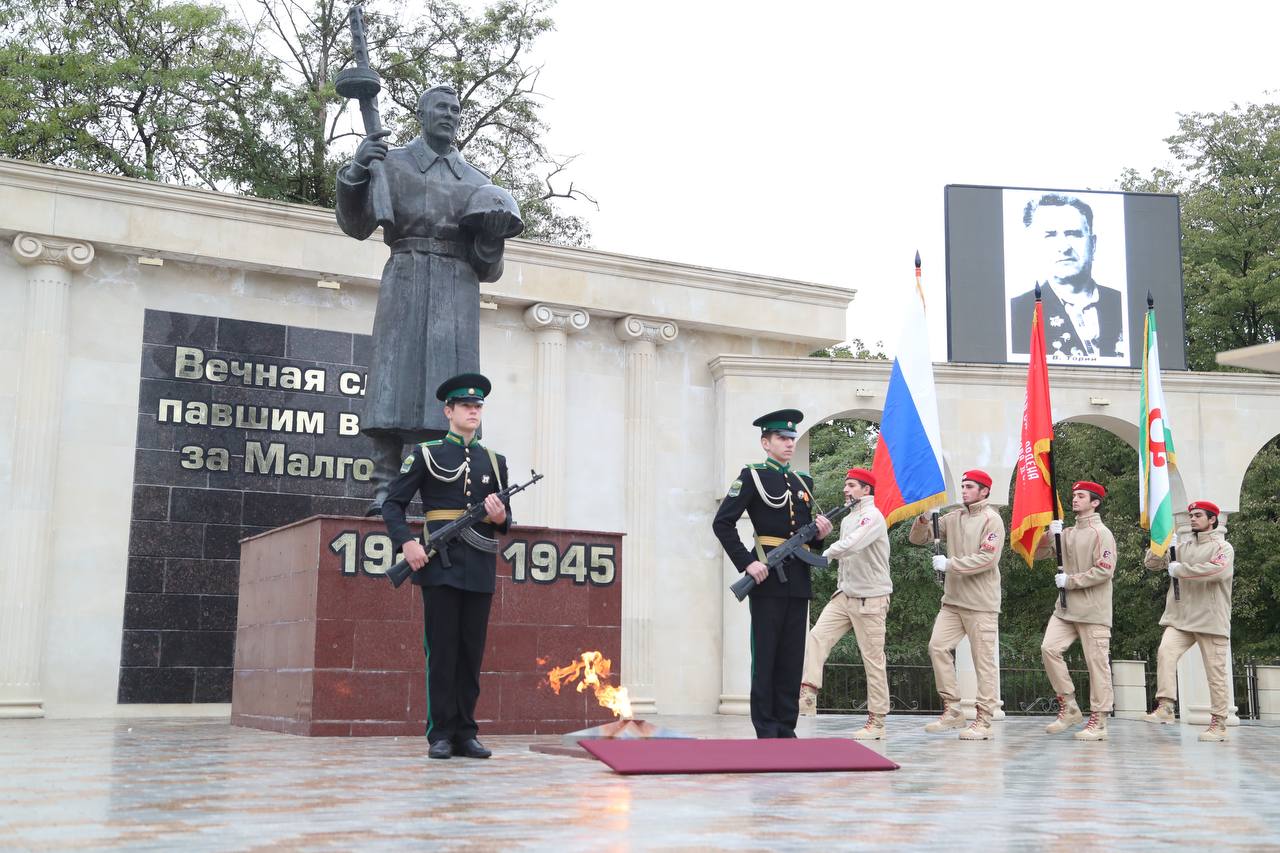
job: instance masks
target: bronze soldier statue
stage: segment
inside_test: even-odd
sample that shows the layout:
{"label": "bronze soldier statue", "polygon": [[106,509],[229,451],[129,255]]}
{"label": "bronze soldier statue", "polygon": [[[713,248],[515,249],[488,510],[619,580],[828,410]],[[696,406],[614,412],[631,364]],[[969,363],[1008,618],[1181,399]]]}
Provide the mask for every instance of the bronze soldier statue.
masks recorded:
{"label": "bronze soldier statue", "polygon": [[[381,224],[391,254],[383,270],[373,330],[373,342],[361,430],[374,441],[375,496],[367,514],[379,515],[392,478],[397,472],[403,445],[442,437],[449,430],[433,391],[448,377],[479,371],[479,283],[499,280],[503,270],[504,241],[524,229],[514,198],[465,161],[454,145],[461,115],[457,91],[441,84],[422,93],[416,110],[422,134],[402,148],[389,148],[384,129],[371,132],[337,173],[336,214],[339,227],[353,238],[364,240]],[[389,196],[390,210],[378,210]]]}

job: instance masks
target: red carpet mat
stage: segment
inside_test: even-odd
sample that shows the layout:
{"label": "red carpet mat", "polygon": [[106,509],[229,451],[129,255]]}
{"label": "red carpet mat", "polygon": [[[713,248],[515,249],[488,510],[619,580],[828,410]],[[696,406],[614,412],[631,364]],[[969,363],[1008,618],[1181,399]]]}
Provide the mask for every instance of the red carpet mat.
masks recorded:
{"label": "red carpet mat", "polygon": [[620,774],[686,774],[709,773],[810,772],[835,772],[895,770],[900,766],[857,742],[842,738],[810,739],[717,740],[673,739],[580,740],[579,745]]}

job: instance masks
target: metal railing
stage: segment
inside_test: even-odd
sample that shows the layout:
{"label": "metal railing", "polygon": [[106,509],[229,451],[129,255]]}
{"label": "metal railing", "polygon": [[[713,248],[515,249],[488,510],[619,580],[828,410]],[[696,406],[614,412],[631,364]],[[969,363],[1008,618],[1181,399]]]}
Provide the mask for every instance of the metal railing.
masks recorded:
{"label": "metal railing", "polygon": [[[1056,712],[1055,695],[1039,659],[1011,658],[1002,661],[998,694],[1007,715],[1048,715]],[[937,693],[931,663],[917,659],[909,662],[890,662],[887,669],[891,713],[939,714],[944,709]],[[817,699],[820,713],[865,713],[867,694],[865,672],[861,662],[828,664],[824,667],[824,683]],[[1271,662],[1239,658],[1233,660],[1232,673],[1234,697],[1239,719],[1259,719],[1260,714],[1257,675],[1257,667]],[[1068,656],[1066,660],[1078,697],[1089,696],[1089,675],[1082,659]],[[1155,661],[1148,661],[1145,672],[1147,708],[1155,707],[1156,675]]]}
{"label": "metal railing", "polygon": [[[1011,715],[1043,715],[1055,713],[1057,709],[1055,695],[1039,659],[1013,659],[1002,661],[998,697],[1003,700],[1005,713]],[[939,714],[943,709],[941,700],[936,691],[932,665],[926,662],[897,663],[890,660],[887,670],[891,713]],[[864,667],[859,663],[828,663],[823,669],[823,687],[818,696],[819,711],[823,713],[861,713],[866,711],[866,681]],[[1088,696],[1088,673],[1081,659],[1067,657],[1066,661],[1078,696]]]}

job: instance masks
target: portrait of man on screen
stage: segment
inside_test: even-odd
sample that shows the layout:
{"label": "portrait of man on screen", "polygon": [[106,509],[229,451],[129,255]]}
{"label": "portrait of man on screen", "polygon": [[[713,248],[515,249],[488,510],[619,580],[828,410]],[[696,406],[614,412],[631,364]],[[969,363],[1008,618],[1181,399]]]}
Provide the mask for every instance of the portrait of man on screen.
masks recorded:
{"label": "portrait of man on screen", "polygon": [[[1114,194],[1010,190],[1004,191],[1008,360],[1027,361],[1036,283],[1041,289],[1047,355],[1049,362],[1125,366],[1129,364],[1122,197]],[[1118,286],[1106,286],[1094,278],[1099,265],[1100,221],[1106,219],[1107,231],[1100,239],[1107,248],[1107,281]],[[1095,208],[1105,209],[1106,216],[1095,215]]]}

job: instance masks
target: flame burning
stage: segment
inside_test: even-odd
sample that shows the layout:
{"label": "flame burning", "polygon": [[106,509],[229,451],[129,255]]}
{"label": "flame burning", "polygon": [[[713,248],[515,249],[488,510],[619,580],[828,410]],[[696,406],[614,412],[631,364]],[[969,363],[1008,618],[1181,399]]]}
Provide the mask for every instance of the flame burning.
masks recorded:
{"label": "flame burning", "polygon": [[[554,693],[559,694],[561,686],[581,677],[576,688],[577,692],[584,693],[587,687],[591,687],[599,704],[623,719],[631,719],[633,714],[626,688],[611,686],[605,683],[611,676],[611,661],[603,656],[600,651],[588,651],[581,654],[581,660],[573,662],[564,666],[551,669],[547,674],[548,682]],[[546,659],[539,659],[539,663],[544,663]]]}

